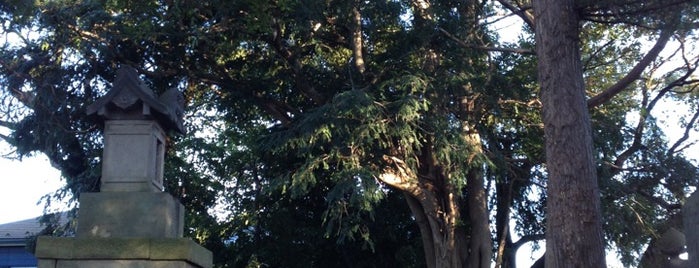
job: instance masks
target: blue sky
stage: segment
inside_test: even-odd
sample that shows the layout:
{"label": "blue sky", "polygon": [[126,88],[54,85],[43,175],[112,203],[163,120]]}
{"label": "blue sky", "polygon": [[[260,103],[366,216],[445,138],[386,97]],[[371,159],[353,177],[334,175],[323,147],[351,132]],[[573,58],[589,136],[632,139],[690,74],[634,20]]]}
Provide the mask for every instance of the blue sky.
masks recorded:
{"label": "blue sky", "polygon": [[[63,185],[60,174],[56,169],[52,168],[47,158],[42,155],[36,155],[38,156],[25,158],[21,161],[0,158],[0,224],[10,222],[36,217],[42,215],[43,209],[43,204],[37,204],[42,196],[54,192]],[[0,152],[5,153],[9,151],[6,144],[0,141]]]}

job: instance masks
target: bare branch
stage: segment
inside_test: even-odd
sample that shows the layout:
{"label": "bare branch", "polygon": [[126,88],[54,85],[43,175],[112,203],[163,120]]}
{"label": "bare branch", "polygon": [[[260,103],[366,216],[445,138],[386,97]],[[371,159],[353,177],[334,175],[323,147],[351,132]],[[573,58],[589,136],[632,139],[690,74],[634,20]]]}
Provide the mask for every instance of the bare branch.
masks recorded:
{"label": "bare branch", "polygon": [[535,19],[531,11],[532,11],[532,7],[530,6],[524,7],[520,6],[516,6],[512,3],[506,0],[498,0],[498,4],[499,3],[512,12],[516,15],[520,17],[528,27],[529,26],[532,30],[536,28],[534,27],[535,23],[534,24]]}
{"label": "bare branch", "polygon": [[682,137],[675,142],[670,148],[668,151],[668,155],[670,155],[674,154],[679,146],[689,138],[689,134],[692,129],[695,125],[699,116],[699,110],[697,110],[691,119],[685,127],[685,129]]}
{"label": "bare branch", "polygon": [[0,138],[6,142],[9,143],[11,143],[13,139],[10,137],[6,135],[0,134]]}
{"label": "bare branch", "polygon": [[[624,162],[634,153],[642,148],[642,140],[643,134],[645,127],[646,120],[650,115],[649,110],[646,105],[648,102],[647,88],[643,88],[642,103],[643,108],[640,112],[639,120],[633,134],[633,140],[631,144],[627,149],[617,156],[612,167],[623,168]],[[621,172],[621,169],[615,169],[615,173]]]}
{"label": "bare branch", "polygon": [[17,124],[16,123],[0,120],[0,127],[3,127],[11,129],[15,129]]}
{"label": "bare branch", "polygon": [[529,234],[531,235],[526,235],[522,236],[519,240],[513,243],[513,250],[516,251],[520,247],[525,244],[529,242],[537,241],[546,239],[545,238],[545,234]]}
{"label": "bare branch", "polygon": [[639,78],[645,68],[655,60],[668,42],[674,31],[674,29],[664,29],[661,33],[659,38],[653,48],[633,67],[630,72],[616,83],[588,100],[587,104],[588,108],[592,108],[608,101],[625,89],[633,82]]}
{"label": "bare branch", "polygon": [[[615,41],[616,40],[610,40],[604,44],[601,46],[600,46],[592,53],[591,54],[583,64],[584,71],[585,70],[594,69],[592,68],[595,68],[590,66],[590,62],[598,56],[595,56],[602,52],[604,48],[612,45]],[[614,61],[619,60],[616,58],[614,59],[611,60]]]}
{"label": "bare branch", "polygon": [[[655,106],[667,93],[671,92],[674,88],[682,86],[687,84],[689,78],[696,68],[688,64],[686,73],[666,86],[659,90],[657,95],[653,99],[649,101],[649,98],[646,93],[648,87],[644,87],[642,102],[643,109],[640,115],[639,121],[634,131],[634,135],[632,143],[626,150],[619,155],[612,166],[615,168],[614,174],[623,170],[623,165],[628,158],[634,153],[642,148],[642,138],[646,120],[650,115],[650,111],[652,111]],[[672,151],[668,151],[668,154],[675,153]],[[696,119],[692,120],[696,122]],[[675,150],[676,148],[670,148]]]}
{"label": "bare branch", "polygon": [[647,110],[648,111],[652,110],[657,103],[662,97],[668,93],[673,91],[674,88],[684,86],[696,80],[689,80],[689,79],[699,65],[699,58],[697,58],[693,66],[691,64],[687,64],[686,69],[686,73],[681,76],[670,83],[661,89],[660,89],[658,94],[649,104]]}

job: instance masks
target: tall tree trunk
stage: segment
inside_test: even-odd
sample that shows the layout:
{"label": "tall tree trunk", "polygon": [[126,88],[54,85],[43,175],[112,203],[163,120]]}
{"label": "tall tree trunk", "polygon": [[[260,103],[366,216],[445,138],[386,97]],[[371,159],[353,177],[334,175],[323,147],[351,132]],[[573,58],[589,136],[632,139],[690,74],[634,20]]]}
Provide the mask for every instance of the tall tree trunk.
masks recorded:
{"label": "tall tree trunk", "polygon": [[[482,169],[477,165],[471,165],[467,180],[467,198],[469,213],[470,233],[468,263],[468,268],[489,268],[491,263],[492,251],[492,241],[490,233],[489,220],[489,212],[487,208],[487,196]],[[477,149],[473,154],[481,154],[481,140],[478,134],[472,131],[466,130],[464,138],[471,148]],[[468,158],[474,158],[473,156]]]}
{"label": "tall tree trunk", "polygon": [[[420,167],[415,172],[407,166],[404,161],[394,157],[388,156],[384,158],[391,168],[387,168],[379,178],[383,182],[403,192],[421,232],[427,267],[434,268],[466,267],[473,268],[489,268],[492,252],[492,244],[489,227],[489,214],[487,208],[487,194],[484,185],[483,175],[477,165],[468,164],[473,167],[468,174],[466,203],[462,198],[460,189],[449,179],[446,171],[438,161],[430,150],[431,146],[426,146],[420,158]],[[477,133],[465,133],[464,137],[474,150],[473,154],[480,154],[481,140]],[[468,217],[462,217],[461,204],[468,204]],[[467,224],[461,224],[466,218]],[[466,226],[471,227],[467,231]]]}
{"label": "tall tree trunk", "polygon": [[515,257],[516,252],[509,229],[510,229],[510,214],[512,194],[512,187],[515,182],[507,178],[498,178],[496,184],[496,196],[497,213],[495,217],[495,223],[497,235],[496,244],[497,248],[496,252],[495,263],[495,268],[516,268]]}
{"label": "tall tree trunk", "polygon": [[593,154],[590,117],[586,104],[579,45],[579,20],[574,0],[533,0],[535,14],[536,34],[536,46],[538,58],[538,78],[541,88],[541,95],[545,136],[546,160],[548,173],[547,200],[546,267],[606,267],[601,217],[599,190]]}
{"label": "tall tree trunk", "polygon": [[695,231],[699,228],[699,191],[695,191],[686,201],[683,207],[683,227],[686,238],[686,246],[688,254],[688,258],[687,267],[699,267],[699,232]]}
{"label": "tall tree trunk", "polygon": [[[454,178],[450,178],[446,167],[436,159],[432,145],[426,144],[420,157],[417,170],[413,170],[405,164],[404,160],[389,156],[385,157],[389,167],[378,179],[405,193],[407,202],[415,218],[421,232],[427,267],[434,268],[464,267],[475,268],[489,268],[492,248],[489,225],[489,214],[487,210],[487,195],[481,170],[475,165],[464,163],[472,168],[467,175],[467,194],[464,201],[462,190],[453,182]],[[415,28],[433,29],[438,25],[429,0],[410,0],[415,14],[413,23]],[[422,66],[424,70],[433,71],[440,67],[440,52],[430,46],[430,40],[426,39],[423,44],[424,60]],[[477,132],[465,130],[462,137],[470,146],[475,154],[481,154],[482,143]],[[468,215],[462,216],[462,210],[465,203],[468,209]]]}
{"label": "tall tree trunk", "polygon": [[436,162],[429,150],[425,150],[426,152],[421,159],[420,164],[421,166],[417,173],[412,171],[402,160],[388,156],[384,158],[392,168],[388,168],[378,177],[381,181],[405,193],[408,205],[415,218],[421,232],[427,267],[436,268],[464,267],[468,243],[463,226],[459,223],[461,219],[460,202],[460,195],[455,186],[449,182],[442,169]]}

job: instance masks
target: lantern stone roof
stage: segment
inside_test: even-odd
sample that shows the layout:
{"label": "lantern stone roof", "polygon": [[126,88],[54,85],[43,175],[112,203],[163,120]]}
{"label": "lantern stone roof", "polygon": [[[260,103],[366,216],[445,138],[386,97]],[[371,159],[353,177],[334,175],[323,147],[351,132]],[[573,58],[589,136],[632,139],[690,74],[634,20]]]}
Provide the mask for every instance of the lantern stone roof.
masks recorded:
{"label": "lantern stone roof", "polygon": [[132,120],[153,119],[157,121],[166,131],[173,130],[181,134],[186,133],[183,124],[184,99],[181,93],[175,88],[170,89],[157,98],[154,93],[138,76],[138,72],[132,66],[123,66],[118,70],[111,90],[87,108],[87,114],[90,115],[96,114],[110,120]]}

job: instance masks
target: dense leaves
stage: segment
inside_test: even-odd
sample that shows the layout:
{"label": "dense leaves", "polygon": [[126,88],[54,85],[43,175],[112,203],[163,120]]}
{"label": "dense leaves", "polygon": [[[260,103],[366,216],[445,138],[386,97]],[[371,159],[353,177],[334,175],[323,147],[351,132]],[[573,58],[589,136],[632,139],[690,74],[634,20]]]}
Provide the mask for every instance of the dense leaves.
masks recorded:
{"label": "dense leaves", "polygon": [[[473,266],[482,244],[500,267],[514,267],[514,254],[523,244],[543,239],[547,180],[540,102],[528,1],[131,1],[6,1],[0,4],[2,36],[6,41],[0,50],[0,126],[10,134],[0,136],[16,150],[17,156],[45,153],[68,181],[66,191],[76,197],[83,191],[98,191],[101,155],[100,119],[85,116],[85,107],[108,90],[117,67],[133,65],[156,93],[176,86],[187,97],[187,136],[172,136],[167,153],[166,190],[183,201],[188,211],[186,234],[213,251],[217,267],[337,267],[434,267],[441,255],[457,256],[447,262]],[[697,167],[682,154],[691,137],[672,142],[662,133],[657,103],[670,98],[690,104],[683,126],[690,130],[696,122],[696,40],[693,7],[682,1],[665,10],[654,2],[640,9],[626,1],[578,1],[582,22],[581,45],[586,86],[590,98],[616,86],[631,72],[664,30],[673,33],[663,55],[651,58],[647,69],[600,105],[590,105],[597,170],[601,187],[605,233],[609,246],[617,249],[627,264],[637,261],[645,245],[665,227],[697,183]],[[521,17],[524,27],[517,43],[503,43],[496,32],[501,14],[510,12]],[[450,240],[454,248],[436,255]],[[476,213],[487,208],[490,214]]]}

